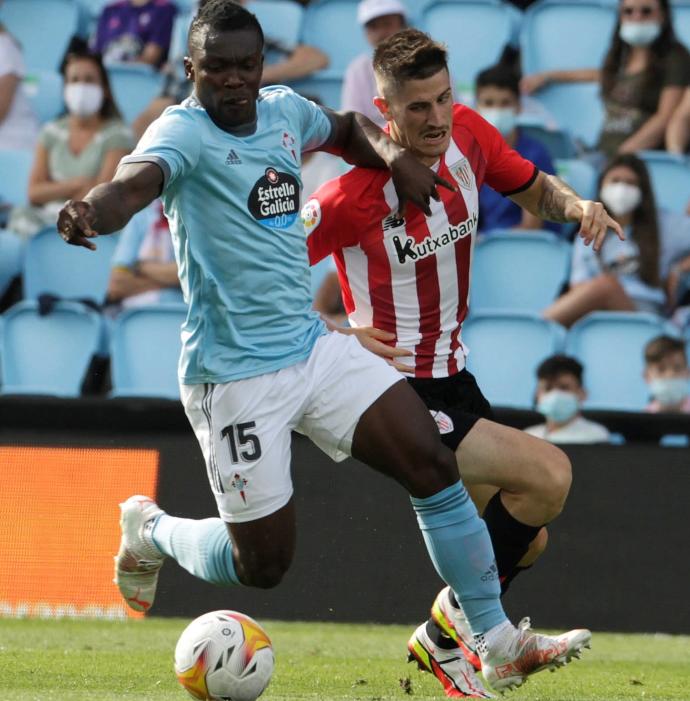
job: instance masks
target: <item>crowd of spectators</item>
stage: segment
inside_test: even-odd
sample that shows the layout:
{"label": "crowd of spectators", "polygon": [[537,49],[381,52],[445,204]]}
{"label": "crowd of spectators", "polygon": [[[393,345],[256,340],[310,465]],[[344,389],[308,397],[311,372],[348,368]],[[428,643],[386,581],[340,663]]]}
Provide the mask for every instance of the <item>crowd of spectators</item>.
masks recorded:
{"label": "crowd of spectators", "polygon": [[[619,0],[618,19],[603,64],[520,76],[518,55],[481,71],[475,76],[474,106],[514,148],[548,174],[557,171],[548,146],[520,126],[523,109],[546,86],[558,82],[598,81],[606,115],[596,149],[580,156],[599,170],[597,196],[626,231],[625,242],[610,235],[598,253],[574,239],[569,287],[556,301],[545,300],[543,316],[567,327],[594,310],[644,311],[666,316],[690,306],[690,216],[666,211],[657,205],[648,170],[636,151],[661,148],[682,156],[690,150],[690,52],[675,36],[668,0]],[[191,91],[182,66],[185,45],[175,41],[175,25],[182,13],[173,0],[119,0],[104,7],[88,38],[74,38],[62,63],[64,114],[40,127],[21,85],[26,75],[20,44],[0,24],[0,149],[34,149],[26,206],[3,206],[7,227],[0,231],[0,256],[17,258],[15,274],[20,274],[22,242],[53,222],[64,199],[82,197],[92,186],[112,178],[118,163],[165,108],[186,98]],[[158,201],[135,217],[120,235],[105,302],[111,315],[131,305],[182,300],[168,226]],[[555,355],[538,368],[535,404],[547,420],[529,431],[552,440],[606,441],[606,429],[585,420],[579,410],[586,395],[582,367],[576,359]],[[371,54],[377,44],[411,23],[410,5],[398,0],[360,0],[355,17],[370,49],[353,59],[343,74],[340,108],[358,110],[383,127],[386,121],[374,104],[376,93]],[[683,343],[670,338],[659,338],[647,347],[645,376],[652,400],[650,411],[689,411],[687,360]],[[263,84],[294,83],[329,67],[329,56],[321,49],[303,42],[291,44],[268,34]],[[162,90],[130,125],[123,121],[108,80],[109,64],[132,63],[165,76]],[[489,235],[496,230],[547,230],[572,241],[575,231],[538,219],[485,185],[480,194],[479,234]],[[343,172],[343,163],[326,153],[304,154],[304,195]],[[336,274],[331,268],[316,296],[316,309],[345,322]],[[0,299],[9,282],[0,273]],[[17,291],[2,301],[5,307],[17,298]],[[690,312],[676,317],[682,325],[690,319]]]}

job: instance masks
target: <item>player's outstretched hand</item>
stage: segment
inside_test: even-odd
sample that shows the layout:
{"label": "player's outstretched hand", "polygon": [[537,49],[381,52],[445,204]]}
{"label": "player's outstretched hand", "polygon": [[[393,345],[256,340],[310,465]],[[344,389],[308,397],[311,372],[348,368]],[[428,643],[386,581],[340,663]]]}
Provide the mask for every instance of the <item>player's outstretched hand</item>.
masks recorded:
{"label": "player's outstretched hand", "polygon": [[411,351],[388,345],[388,342],[395,340],[395,334],[372,327],[359,327],[340,330],[344,333],[355,335],[362,346],[371,352],[383,358],[392,366],[399,371],[403,373],[409,374],[413,372],[413,368],[400,362],[395,359],[412,355]]}
{"label": "player's outstretched hand", "polygon": [[66,243],[73,245],[86,247],[91,250],[96,250],[96,245],[89,240],[98,236],[97,232],[92,229],[92,225],[94,220],[94,214],[90,204],[84,201],[69,200],[61,210],[59,214],[57,227],[60,235]]}
{"label": "player's outstretched hand", "polygon": [[621,240],[625,240],[625,235],[620,225],[610,216],[601,202],[597,202],[585,200],[578,200],[566,208],[565,214],[568,220],[580,222],[579,235],[587,246],[592,242],[594,250],[599,251],[604,241],[609,229],[613,230]]}
{"label": "player's outstretched hand", "polygon": [[427,216],[431,216],[430,197],[440,202],[440,196],[437,189],[439,185],[451,191],[456,191],[457,187],[443,178],[419,161],[409,152],[404,150],[391,165],[391,172],[399,203],[398,212],[399,217],[404,217],[408,200],[418,206]]}

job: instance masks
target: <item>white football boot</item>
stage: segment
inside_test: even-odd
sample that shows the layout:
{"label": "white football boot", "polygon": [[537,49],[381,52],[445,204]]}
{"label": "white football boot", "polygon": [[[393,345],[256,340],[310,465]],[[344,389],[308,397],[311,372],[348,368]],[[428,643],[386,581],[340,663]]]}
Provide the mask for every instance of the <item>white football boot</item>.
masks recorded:
{"label": "white football boot", "polygon": [[444,634],[453,639],[461,650],[465,657],[477,671],[481,671],[481,662],[476,649],[475,641],[467,620],[462,609],[451,604],[450,598],[451,588],[446,586],[437,596],[431,608],[431,616],[435,623],[440,627]]}
{"label": "white football boot", "polygon": [[458,647],[449,650],[439,647],[431,641],[426,631],[426,622],[418,627],[408,641],[409,661],[416,660],[420,669],[434,675],[441,683],[447,697],[456,698],[489,699],[494,697],[485,687],[477,675],[474,668],[466,659]]}
{"label": "white football boot", "polygon": [[128,606],[139,612],[147,612],[153,604],[158,580],[158,574],[166,557],[156,547],[151,539],[150,534],[157,516],[164,513],[153,500],[145,496],[135,495],[119,505],[121,510],[120,524],[122,533],[119,551],[115,558],[115,576],[114,580]]}
{"label": "white football boot", "polygon": [[554,671],[568,663],[574,658],[580,658],[582,648],[590,648],[591,632],[585,629],[578,629],[556,636],[549,636],[536,633],[530,629],[530,618],[524,618],[517,627],[513,639],[500,653],[482,650],[481,643],[479,647],[483,675],[488,684],[495,690],[502,692],[522,685],[529,676],[546,669]]}

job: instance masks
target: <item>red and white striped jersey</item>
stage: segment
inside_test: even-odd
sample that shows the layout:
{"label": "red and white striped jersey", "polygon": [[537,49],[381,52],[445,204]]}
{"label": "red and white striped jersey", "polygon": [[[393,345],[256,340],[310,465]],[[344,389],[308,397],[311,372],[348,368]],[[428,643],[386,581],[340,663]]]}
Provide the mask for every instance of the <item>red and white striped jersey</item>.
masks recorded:
{"label": "red and white striped jersey", "polygon": [[461,325],[468,312],[471,261],[478,220],[478,191],[484,182],[503,194],[513,194],[530,187],[538,173],[536,167],[508,146],[497,130],[471,109],[455,104],[451,142],[438,167],[438,175],[458,185],[456,193],[439,186],[440,202],[431,201],[431,217],[426,216],[417,206],[408,205],[405,219],[396,218],[398,202],[389,171],[357,168],[321,187],[304,206],[302,216],[307,234],[310,259],[312,265],[331,253],[335,256],[345,308],[352,326],[372,326],[394,333],[395,339],[391,344],[411,351],[414,357],[400,359],[412,366],[414,375],[421,378],[444,377],[455,374],[463,368],[467,351],[461,341]]}

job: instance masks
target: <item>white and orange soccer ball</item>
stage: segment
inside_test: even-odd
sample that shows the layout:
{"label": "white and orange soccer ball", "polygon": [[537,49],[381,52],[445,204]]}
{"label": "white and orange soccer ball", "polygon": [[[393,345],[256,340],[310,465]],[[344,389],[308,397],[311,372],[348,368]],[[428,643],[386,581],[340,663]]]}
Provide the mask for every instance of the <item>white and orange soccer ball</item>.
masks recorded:
{"label": "white and orange soccer ball", "polygon": [[274,656],[271,641],[261,626],[250,617],[234,611],[220,610],[207,613],[193,620],[182,633],[176,646],[174,667],[178,680],[191,696],[202,701],[255,701],[268,686],[274,669]]}

